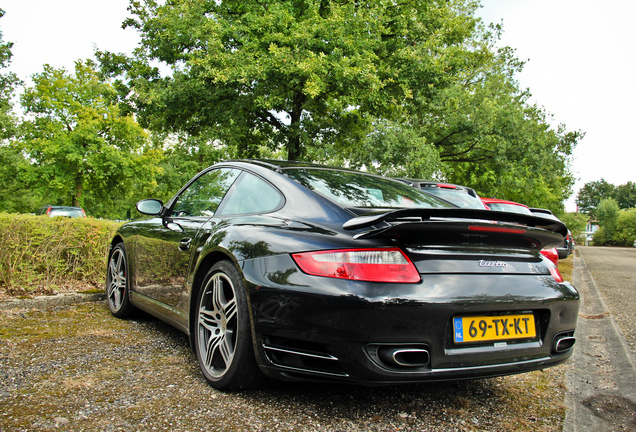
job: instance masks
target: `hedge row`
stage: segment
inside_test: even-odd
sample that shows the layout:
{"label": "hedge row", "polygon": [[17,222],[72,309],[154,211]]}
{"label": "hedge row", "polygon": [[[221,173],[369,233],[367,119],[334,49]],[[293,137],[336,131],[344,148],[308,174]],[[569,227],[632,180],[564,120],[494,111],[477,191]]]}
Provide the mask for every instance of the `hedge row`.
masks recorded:
{"label": "hedge row", "polygon": [[38,291],[50,292],[59,287],[71,284],[78,285],[88,285],[98,288],[103,288],[105,278],[106,262],[109,242],[116,229],[122,224],[116,222],[89,218],[67,218],[0,213],[0,287],[10,293]]}

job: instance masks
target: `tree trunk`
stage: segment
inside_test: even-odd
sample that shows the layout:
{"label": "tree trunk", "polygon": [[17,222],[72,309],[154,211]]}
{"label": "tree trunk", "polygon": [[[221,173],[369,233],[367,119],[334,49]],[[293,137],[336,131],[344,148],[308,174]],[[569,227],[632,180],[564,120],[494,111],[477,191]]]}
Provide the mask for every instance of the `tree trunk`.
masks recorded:
{"label": "tree trunk", "polygon": [[81,178],[77,178],[75,184],[75,188],[73,196],[71,205],[75,207],[79,207],[79,200],[81,197],[82,189],[82,185]]}
{"label": "tree trunk", "polygon": [[291,121],[287,135],[288,139],[287,143],[288,155],[288,161],[298,161],[302,156],[301,129],[301,119],[304,103],[306,100],[306,96],[302,93],[296,93],[294,97],[292,112],[290,113]]}

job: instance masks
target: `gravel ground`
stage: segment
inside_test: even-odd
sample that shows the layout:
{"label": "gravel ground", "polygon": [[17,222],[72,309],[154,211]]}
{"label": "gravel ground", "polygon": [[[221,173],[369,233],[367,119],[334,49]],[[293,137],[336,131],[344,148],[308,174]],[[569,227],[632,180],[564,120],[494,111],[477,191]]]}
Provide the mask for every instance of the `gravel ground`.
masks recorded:
{"label": "gravel ground", "polygon": [[367,388],[358,386],[274,383],[259,391],[224,394],[209,387],[202,377],[186,336],[153,318],[143,314],[133,320],[119,320],[111,316],[103,301],[42,309],[0,311],[0,431],[76,430],[81,431],[203,431],[502,431],[523,430],[556,431],[562,429],[564,416],[565,366],[515,376],[449,383]]}

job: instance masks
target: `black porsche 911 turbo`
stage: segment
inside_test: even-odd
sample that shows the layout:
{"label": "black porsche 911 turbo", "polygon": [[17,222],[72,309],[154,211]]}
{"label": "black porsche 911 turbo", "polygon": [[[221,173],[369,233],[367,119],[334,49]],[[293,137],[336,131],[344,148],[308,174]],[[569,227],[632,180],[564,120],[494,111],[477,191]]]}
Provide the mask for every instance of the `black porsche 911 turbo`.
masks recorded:
{"label": "black porsche 911 turbo", "polygon": [[106,288],[109,308],[116,317],[126,317],[138,307],[188,334],[205,379],[217,389],[247,389],[260,384],[265,376],[285,380],[324,381],[381,384],[488,377],[532,371],[560,364],[571,356],[580,298],[574,287],[563,280],[555,266],[540,254],[541,248],[561,245],[568,229],[560,221],[536,216],[460,208],[395,180],[356,171],[295,162],[247,160],[219,163],[199,173],[167,203],[152,199],[140,201],[136,207],[146,218],[123,225],[113,238],[108,259]]}

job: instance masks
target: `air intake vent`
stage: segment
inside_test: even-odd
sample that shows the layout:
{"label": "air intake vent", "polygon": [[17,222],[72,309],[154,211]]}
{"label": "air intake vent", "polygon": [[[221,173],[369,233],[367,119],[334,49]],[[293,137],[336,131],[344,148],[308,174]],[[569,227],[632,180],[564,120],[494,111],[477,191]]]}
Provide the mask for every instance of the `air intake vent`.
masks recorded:
{"label": "air intake vent", "polygon": [[328,352],[323,345],[286,339],[272,338],[265,338],[262,346],[269,361],[275,365],[294,372],[315,374],[339,377],[345,377],[349,375],[342,371],[338,362],[338,358]]}

